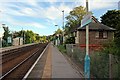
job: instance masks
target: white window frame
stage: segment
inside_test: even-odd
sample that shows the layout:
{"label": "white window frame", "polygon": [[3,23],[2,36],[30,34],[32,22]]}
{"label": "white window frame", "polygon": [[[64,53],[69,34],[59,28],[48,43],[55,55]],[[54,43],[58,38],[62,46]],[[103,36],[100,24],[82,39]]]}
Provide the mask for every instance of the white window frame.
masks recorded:
{"label": "white window frame", "polygon": [[103,38],[107,38],[108,36],[108,34],[106,30],[104,33],[103,31]]}
{"label": "white window frame", "polygon": [[97,31],[95,35],[95,38],[99,38],[99,31]]}

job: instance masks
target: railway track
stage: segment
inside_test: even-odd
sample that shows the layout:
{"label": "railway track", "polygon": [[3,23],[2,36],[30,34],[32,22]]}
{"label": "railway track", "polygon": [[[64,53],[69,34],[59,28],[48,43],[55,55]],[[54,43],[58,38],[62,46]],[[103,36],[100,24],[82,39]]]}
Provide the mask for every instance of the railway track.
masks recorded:
{"label": "railway track", "polygon": [[[10,50],[6,52],[3,52],[2,55],[2,59],[1,57],[2,61],[2,64],[10,60],[20,56],[21,55],[22,55],[28,51],[28,48],[30,50],[35,48],[39,45],[38,44],[34,44],[36,45],[25,46],[15,49]],[[13,57],[13,55],[14,55],[14,56]]]}
{"label": "railway track", "polygon": [[[2,77],[1,75],[0,79],[4,80],[13,79],[18,79],[16,80],[20,79],[21,80],[25,75],[30,68],[41,54],[43,50],[44,50],[47,45],[48,44],[40,44],[31,48],[26,48],[26,49],[19,52],[18,53],[17,55],[16,52],[13,54],[9,55],[7,53],[7,57],[6,56],[3,58],[4,60],[2,63]],[[12,56],[14,57],[10,58],[6,60],[4,59],[7,58],[9,57]],[[12,55],[16,55],[14,56]]]}

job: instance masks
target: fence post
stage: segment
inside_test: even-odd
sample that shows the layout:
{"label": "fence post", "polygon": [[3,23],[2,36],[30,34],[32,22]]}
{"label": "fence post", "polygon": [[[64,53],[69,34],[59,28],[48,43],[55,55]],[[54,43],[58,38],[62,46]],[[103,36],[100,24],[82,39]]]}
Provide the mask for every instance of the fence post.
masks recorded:
{"label": "fence post", "polygon": [[109,78],[112,78],[112,59],[113,55],[111,54],[109,54]]}

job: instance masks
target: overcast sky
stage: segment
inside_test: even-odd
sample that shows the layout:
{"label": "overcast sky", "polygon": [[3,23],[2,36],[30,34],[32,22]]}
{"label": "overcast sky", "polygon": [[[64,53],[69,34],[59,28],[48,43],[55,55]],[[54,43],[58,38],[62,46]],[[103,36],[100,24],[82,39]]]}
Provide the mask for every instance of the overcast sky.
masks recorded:
{"label": "overcast sky", "polygon": [[[80,6],[85,6],[85,0],[51,0],[43,0],[45,1],[39,0],[0,0],[0,24],[4,23],[9,27],[10,31],[19,31],[23,28],[25,30],[32,30],[32,31],[41,35],[48,35],[53,34],[58,27],[54,26],[57,25],[62,29],[62,10],[66,11],[65,12],[65,16],[67,16],[71,10],[75,7]],[[107,12],[107,10],[111,10],[119,8],[118,7],[118,1],[120,0],[89,0],[89,10],[92,11],[94,16],[100,20],[100,16],[101,16]]]}

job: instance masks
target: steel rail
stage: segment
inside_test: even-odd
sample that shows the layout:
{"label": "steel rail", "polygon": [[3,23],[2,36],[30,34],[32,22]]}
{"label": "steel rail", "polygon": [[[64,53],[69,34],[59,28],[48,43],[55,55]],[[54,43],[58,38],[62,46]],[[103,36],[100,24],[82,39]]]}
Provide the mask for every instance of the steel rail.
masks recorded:
{"label": "steel rail", "polygon": [[9,74],[17,68],[24,63],[34,55],[41,49],[38,49],[38,50],[25,59],[14,67],[2,76],[1,75],[0,80],[7,76]]}
{"label": "steel rail", "polygon": [[[13,49],[13,51],[10,50],[10,52],[6,52],[10,54],[0,54],[1,58],[0,59],[1,63],[0,64],[1,66],[4,62],[3,61],[4,56],[3,58],[3,55],[7,55],[4,57],[14,54],[12,55],[16,54],[16,52],[18,53],[19,51],[19,53],[23,51],[25,51],[25,49],[29,48],[33,48],[31,47],[39,44],[34,44],[32,45],[31,45],[27,46],[29,45],[18,48]],[[10,60],[14,59],[12,58],[10,59],[8,60]],[[17,56],[18,55],[16,55],[16,56]],[[6,62],[6,61],[5,60],[5,62]]]}
{"label": "steel rail", "polygon": [[22,80],[26,80],[26,79],[29,75],[38,62],[48,47],[49,45],[49,43],[43,51],[42,51],[41,55],[40,55],[32,66],[25,75]]}

